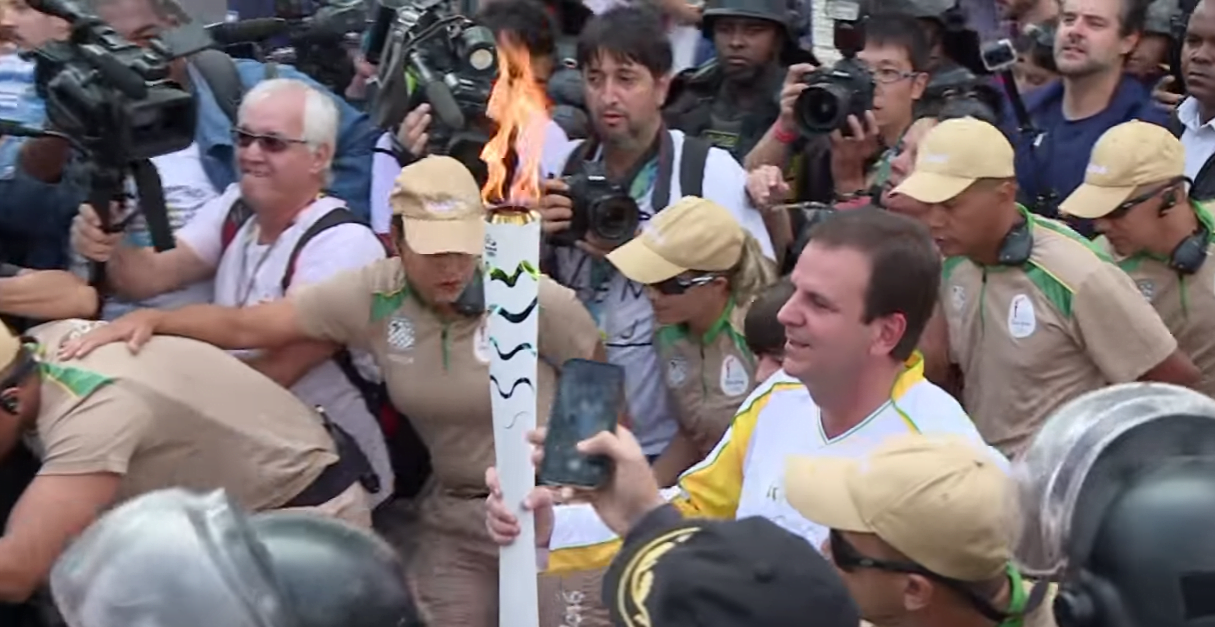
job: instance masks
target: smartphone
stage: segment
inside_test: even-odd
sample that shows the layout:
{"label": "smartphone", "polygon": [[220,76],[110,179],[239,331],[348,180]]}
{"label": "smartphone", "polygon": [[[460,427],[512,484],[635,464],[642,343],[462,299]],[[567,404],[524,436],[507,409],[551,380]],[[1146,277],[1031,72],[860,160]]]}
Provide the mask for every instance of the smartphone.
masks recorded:
{"label": "smartphone", "polygon": [[537,481],[542,485],[593,488],[603,485],[607,480],[611,471],[610,460],[604,457],[583,455],[576,450],[577,443],[593,436],[601,431],[615,431],[618,417],[624,406],[624,371],[620,366],[580,359],[571,359],[563,365],[549,419],[543,459]]}
{"label": "smartphone", "polygon": [[453,304],[454,309],[461,315],[472,317],[480,315],[486,311],[486,306],[483,273],[479,268],[474,274],[471,280]]}

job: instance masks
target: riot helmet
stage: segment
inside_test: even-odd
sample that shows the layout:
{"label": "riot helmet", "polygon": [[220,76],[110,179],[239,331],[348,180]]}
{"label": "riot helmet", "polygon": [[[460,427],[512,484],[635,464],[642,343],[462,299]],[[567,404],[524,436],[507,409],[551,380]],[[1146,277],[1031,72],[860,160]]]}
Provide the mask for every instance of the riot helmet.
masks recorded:
{"label": "riot helmet", "polygon": [[150,493],[123,504],[98,520],[66,551],[53,568],[49,584],[59,610],[70,627],[213,627],[421,627],[421,622],[405,585],[403,569],[392,547],[368,532],[317,514],[284,512],[246,514],[221,491],[203,495],[176,489]]}
{"label": "riot helmet", "polygon": [[976,74],[987,74],[981,59],[981,42],[978,32],[969,27],[967,13],[958,0],[870,0],[869,11],[873,13],[881,12],[900,13],[935,24],[937,34],[932,43],[934,47],[939,43],[944,57],[966,68]]}
{"label": "riot helmet", "polygon": [[705,4],[702,13],[701,28],[706,37],[712,38],[717,18],[730,17],[752,18],[772,22],[783,28],[785,35],[785,47],[781,55],[781,62],[788,64],[802,62],[817,63],[810,52],[801,49],[800,40],[805,34],[809,19],[806,9],[809,3],[796,0],[708,0]]}
{"label": "riot helmet", "polygon": [[1152,0],[1147,7],[1143,32],[1146,35],[1156,35],[1171,38],[1175,35],[1174,23],[1180,12],[1179,0]]}
{"label": "riot helmet", "polygon": [[1215,400],[1186,388],[1154,384],[1123,384],[1092,392],[1070,402],[1053,414],[1014,469],[1026,515],[1017,556],[1025,572],[1062,579],[1054,610],[1059,627],[1178,627],[1214,624],[1215,610],[1210,591],[1215,584],[1215,518]]}

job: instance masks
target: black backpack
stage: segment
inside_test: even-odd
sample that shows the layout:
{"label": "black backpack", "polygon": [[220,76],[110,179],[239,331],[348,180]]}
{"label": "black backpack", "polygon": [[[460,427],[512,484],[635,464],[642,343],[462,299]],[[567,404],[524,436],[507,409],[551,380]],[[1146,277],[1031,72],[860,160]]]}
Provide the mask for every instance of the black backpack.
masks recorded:
{"label": "black backpack", "polygon": [[[229,120],[235,125],[238,119],[239,106],[246,92],[246,88],[242,80],[232,57],[218,50],[208,49],[197,53],[189,57],[190,63],[202,76],[212,91],[219,106]],[[264,63],[265,80],[276,78],[278,74],[277,65],[273,63]]]}
{"label": "black backpack", "polygon": [[[431,464],[428,450],[408,418],[398,411],[392,403],[385,383],[369,381],[358,371],[348,350],[343,347],[332,357],[346,378],[360,393],[371,415],[376,418],[387,443],[390,460],[395,475],[394,496],[401,498],[413,498],[420,492],[431,473]],[[344,207],[339,207],[330,211],[314,223],[303,233],[290,254],[281,282],[282,294],[286,294],[291,283],[299,256],[310,241],[330,228],[345,224],[367,224]],[[241,227],[252,217],[252,211],[243,200],[237,200],[230,209],[221,228],[221,251],[225,251],[234,240]],[[394,254],[390,247],[385,245],[389,258]]]}

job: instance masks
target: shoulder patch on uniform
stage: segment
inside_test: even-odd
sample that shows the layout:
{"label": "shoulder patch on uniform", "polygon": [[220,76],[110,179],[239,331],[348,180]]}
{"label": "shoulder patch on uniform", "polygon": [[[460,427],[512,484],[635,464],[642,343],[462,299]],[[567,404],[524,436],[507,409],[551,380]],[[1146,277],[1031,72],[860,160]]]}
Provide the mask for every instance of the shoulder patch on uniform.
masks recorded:
{"label": "shoulder patch on uniform", "polygon": [[39,364],[42,375],[57,383],[77,398],[85,398],[97,390],[113,382],[113,379],[92,371],[68,366],[43,362]]}
{"label": "shoulder patch on uniform", "polygon": [[385,293],[377,292],[373,294],[371,310],[371,322],[377,322],[383,320],[388,317],[399,309],[409,294],[408,288],[403,287],[393,292]]}

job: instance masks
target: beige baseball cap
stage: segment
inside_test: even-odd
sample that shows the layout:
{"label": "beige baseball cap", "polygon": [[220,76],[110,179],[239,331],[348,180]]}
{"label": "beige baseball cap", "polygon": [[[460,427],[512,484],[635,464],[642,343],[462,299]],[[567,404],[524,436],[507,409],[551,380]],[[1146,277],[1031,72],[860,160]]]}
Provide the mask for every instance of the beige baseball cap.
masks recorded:
{"label": "beige baseball cap", "polygon": [[1012,557],[1013,534],[1019,521],[1012,507],[1014,493],[1011,479],[982,445],[959,436],[911,434],[889,438],[863,458],[791,458],[787,463],[785,480],[788,502],[807,519],[836,530],[874,534],[914,562],[939,575],[967,582],[980,582],[999,577]]}
{"label": "beige baseball cap", "polygon": [[421,254],[461,253],[480,256],[484,251],[485,211],[479,187],[468,169],[457,160],[447,156],[430,156],[403,168],[396,179],[390,202],[394,215],[402,216],[405,240],[411,250]]}
{"label": "beige baseball cap", "polygon": [[1013,147],[1001,131],[988,123],[972,118],[961,118],[943,121],[925,135],[919,146],[914,170],[892,193],[905,195],[918,201],[929,204],[941,203],[956,197],[976,181],[982,179],[1010,179],[1015,177]]}
{"label": "beige baseball cap", "polygon": [[1112,127],[1103,134],[1094,146],[1083,183],[1059,205],[1061,213],[1080,218],[1090,219],[1103,217],[1128,200],[1137,189],[1145,185],[1162,184],[1181,178],[1185,173],[1185,152],[1181,142],[1166,129],[1157,125],[1135,120]]}
{"label": "beige baseball cap", "polygon": [[608,255],[607,259],[627,278],[640,284],[654,284],[670,279],[690,270],[720,272],[733,268],[742,257],[746,233],[740,224],[728,210],[713,201],[688,195],[655,215],[644,227],[641,234]]}

